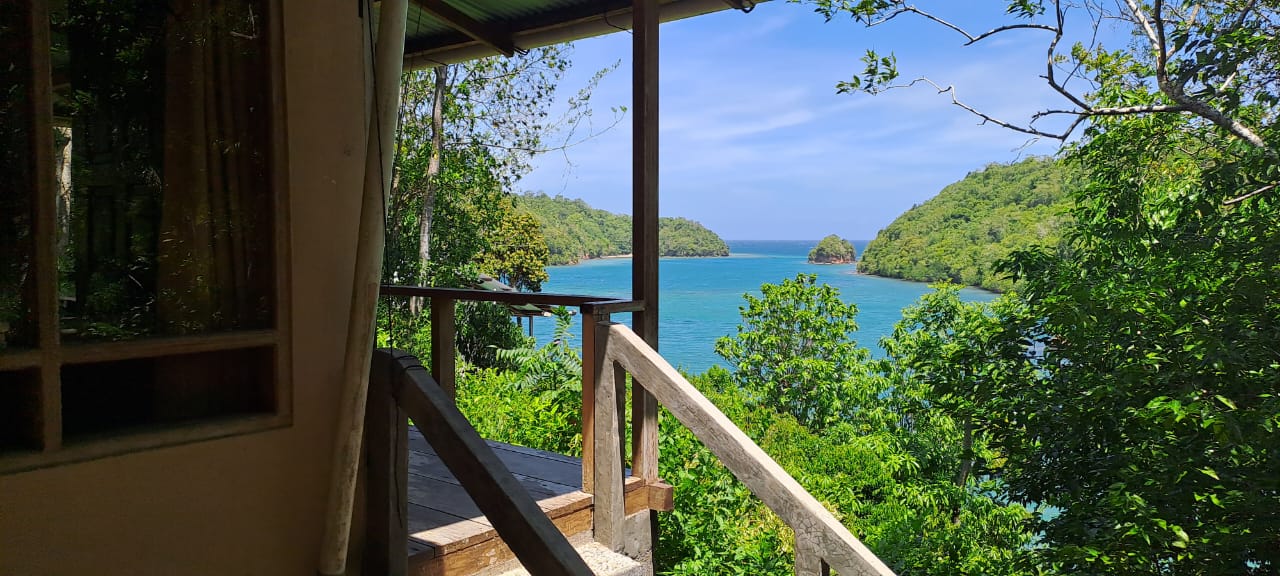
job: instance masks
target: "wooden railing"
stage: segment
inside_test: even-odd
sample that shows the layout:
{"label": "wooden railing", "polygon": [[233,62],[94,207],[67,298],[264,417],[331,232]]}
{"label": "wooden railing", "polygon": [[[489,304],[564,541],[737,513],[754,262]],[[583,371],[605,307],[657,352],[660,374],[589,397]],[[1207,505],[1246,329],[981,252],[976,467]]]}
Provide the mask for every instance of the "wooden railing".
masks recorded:
{"label": "wooden railing", "polygon": [[[610,322],[613,314],[637,312],[645,309],[642,302],[596,296],[497,291],[388,285],[381,288],[381,295],[389,297],[429,298],[432,344],[430,367],[432,376],[451,398],[455,395],[456,378],[455,321],[455,304],[461,301],[492,302],[513,305],[547,305],[577,308],[581,319],[582,379],[582,491],[592,493],[593,477],[595,418],[595,373],[597,337],[596,331],[599,324]],[[656,442],[657,436],[657,421],[642,414],[633,414],[632,438],[646,440],[640,450],[633,450],[634,474],[651,485],[655,508],[669,509],[670,489],[658,479]],[[633,390],[634,398],[646,398],[647,391]]]}
{"label": "wooden railing", "polygon": [[502,539],[531,574],[587,576],[592,573],[579,554],[457,408],[455,404],[413,356],[400,352],[377,350],[372,359],[366,427],[368,453],[365,574],[402,576],[408,572],[407,488],[408,478],[408,418],[417,427]]}
{"label": "wooden railing", "polygon": [[623,505],[623,465],[619,451],[613,449],[621,432],[617,416],[617,393],[626,372],[632,374],[633,386],[642,386],[714,453],[736,477],[792,528],[795,534],[796,574],[803,576],[822,574],[833,568],[842,576],[857,575],[892,576],[892,571],[869,550],[791,476],[652,348],[626,326],[602,321],[597,327],[595,354],[595,458],[594,467],[595,511],[595,538],[603,544],[615,548],[621,545],[625,512]]}
{"label": "wooden railing", "polygon": [[649,410],[631,411],[631,469],[626,468],[625,374],[632,374],[632,407],[656,400],[702,441],[749,489],[794,530],[797,576],[827,574],[833,567],[840,575],[894,576],[892,572],[809,493],[651,347],[626,326],[612,322],[612,314],[641,311],[644,303],[587,296],[399,286],[382,286],[382,295],[430,299],[432,342],[430,375],[411,356],[376,354],[370,389],[367,441],[371,443],[368,520],[371,526],[366,555],[375,557],[370,574],[402,574],[408,535],[393,520],[406,518],[407,416],[417,425],[524,565],[534,574],[576,574],[579,567],[564,549],[567,543],[547,519],[452,404],[455,383],[454,306],[458,301],[485,301],[516,305],[539,304],[579,308],[582,330],[582,381],[583,491],[592,494],[594,539],[616,550],[623,549],[628,511],[624,492],[628,473],[644,482],[649,510],[671,510],[672,489],[658,478],[657,414]]}

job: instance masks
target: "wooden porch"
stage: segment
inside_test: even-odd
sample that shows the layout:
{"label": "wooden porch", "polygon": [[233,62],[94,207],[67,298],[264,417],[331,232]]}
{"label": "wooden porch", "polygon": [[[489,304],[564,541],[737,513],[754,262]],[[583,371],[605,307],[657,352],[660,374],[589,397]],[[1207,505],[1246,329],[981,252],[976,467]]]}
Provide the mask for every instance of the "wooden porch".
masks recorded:
{"label": "wooden porch", "polygon": [[[643,310],[643,303],[582,296],[395,286],[381,287],[387,297],[418,297],[430,299],[432,341],[430,371],[411,354],[382,348],[373,355],[365,426],[366,470],[365,574],[498,574],[515,568],[514,558],[531,574],[599,575],[586,561],[585,546],[594,546],[617,558],[642,530],[644,543],[636,552],[645,555],[653,546],[644,512],[672,510],[672,487],[657,477],[657,405],[662,405],[710,449],[733,474],[795,531],[796,571],[799,576],[827,575],[832,567],[840,573],[892,576],[891,571],[829,512],[636,333],[610,319],[613,314]],[[454,303],[467,300],[522,304],[576,305],[582,315],[582,411],[583,459],[484,440],[455,404]],[[629,425],[623,409],[629,383],[632,403]],[[628,435],[632,468],[627,468]]]}
{"label": "wooden porch", "polygon": [[[417,429],[410,429],[408,436],[408,570],[411,575],[449,575],[474,574],[501,568],[516,557],[432,447]],[[561,533],[574,542],[590,540],[593,518],[592,496],[581,490],[582,464],[580,459],[554,453],[487,440],[488,445]],[[638,478],[629,478],[625,488],[628,513],[634,513],[648,506],[648,493]]]}

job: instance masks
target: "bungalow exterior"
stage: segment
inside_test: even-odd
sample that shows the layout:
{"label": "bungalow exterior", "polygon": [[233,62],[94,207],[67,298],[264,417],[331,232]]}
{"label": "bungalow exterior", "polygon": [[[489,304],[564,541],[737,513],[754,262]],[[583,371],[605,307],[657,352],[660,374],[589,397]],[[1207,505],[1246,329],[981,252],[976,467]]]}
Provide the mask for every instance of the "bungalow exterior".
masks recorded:
{"label": "bungalow exterior", "polygon": [[[890,571],[657,354],[657,24],[726,9],[750,10],[751,2],[726,0],[6,0],[0,8],[0,43],[12,65],[0,68],[0,277],[0,575],[126,574],[139,575],[492,573],[514,567],[513,555],[533,574],[586,573],[581,551],[591,546],[645,561],[652,548],[653,511],[669,508],[671,493],[656,474],[657,408],[661,403],[703,439],[747,485],[797,530],[798,573],[886,574]],[[423,362],[387,351],[372,356],[371,319],[381,242],[379,203],[388,179],[399,70],[502,54],[634,27],[634,295],[628,300],[398,287],[382,293],[430,297],[436,341],[449,343],[454,301],[473,299],[576,306],[584,312],[584,457],[581,461],[540,454],[581,473],[572,493],[534,495],[508,471],[520,450],[483,444],[451,405],[452,346],[440,346]],[[468,520],[490,528],[484,549],[414,537],[415,494],[441,499],[408,469],[432,453],[485,516]],[[634,375],[633,467],[623,468],[624,418],[617,409],[625,371]],[[445,561],[454,550],[484,553],[473,563]],[[635,313],[636,332],[608,321],[620,313]],[[549,497],[578,507],[553,518]],[[406,414],[422,431],[409,431]]]}

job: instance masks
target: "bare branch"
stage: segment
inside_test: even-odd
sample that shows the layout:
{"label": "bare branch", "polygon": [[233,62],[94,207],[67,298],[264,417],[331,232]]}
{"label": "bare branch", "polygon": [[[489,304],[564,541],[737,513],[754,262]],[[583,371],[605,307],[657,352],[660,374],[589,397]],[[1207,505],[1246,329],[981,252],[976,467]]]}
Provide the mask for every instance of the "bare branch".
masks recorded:
{"label": "bare branch", "polygon": [[958,33],[966,38],[965,46],[971,45],[986,38],[1005,31],[1020,29],[1034,29],[1054,32],[1055,28],[1046,25],[1031,23],[1000,26],[976,35],[970,33],[961,27],[937,16],[919,9],[914,6],[903,6],[878,21],[868,22],[868,27],[876,26],[887,22],[904,13],[913,13],[942,25]]}
{"label": "bare branch", "polygon": [[1246,194],[1227,200],[1222,203],[1225,205],[1230,205],[1238,203],[1252,197],[1276,188],[1278,185],[1273,183],[1259,188]]}

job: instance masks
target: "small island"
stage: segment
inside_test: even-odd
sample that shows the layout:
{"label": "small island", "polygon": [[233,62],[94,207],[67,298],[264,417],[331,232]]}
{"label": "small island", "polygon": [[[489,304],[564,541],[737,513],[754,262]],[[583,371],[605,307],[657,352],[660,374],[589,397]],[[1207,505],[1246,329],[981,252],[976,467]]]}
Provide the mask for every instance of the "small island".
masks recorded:
{"label": "small island", "polygon": [[822,239],[815,248],[811,250],[808,256],[808,262],[820,264],[850,264],[856,262],[856,254],[854,246],[851,242],[836,235],[832,234]]}

